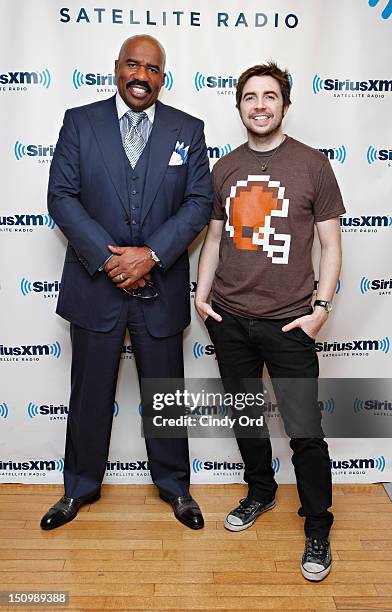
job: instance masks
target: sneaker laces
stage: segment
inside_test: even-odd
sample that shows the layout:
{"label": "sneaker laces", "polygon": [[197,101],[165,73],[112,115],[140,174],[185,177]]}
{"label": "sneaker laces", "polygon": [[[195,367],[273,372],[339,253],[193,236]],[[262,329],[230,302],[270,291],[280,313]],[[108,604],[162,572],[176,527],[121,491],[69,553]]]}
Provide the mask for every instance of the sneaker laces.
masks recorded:
{"label": "sneaker laces", "polygon": [[256,501],[251,501],[247,498],[243,498],[239,500],[240,505],[232,514],[236,515],[242,513],[246,514],[250,514],[255,510],[257,509],[260,504]]}
{"label": "sneaker laces", "polygon": [[305,556],[316,561],[322,560],[326,555],[329,544],[328,540],[325,538],[321,539],[313,538],[308,537],[306,543],[305,552]]}

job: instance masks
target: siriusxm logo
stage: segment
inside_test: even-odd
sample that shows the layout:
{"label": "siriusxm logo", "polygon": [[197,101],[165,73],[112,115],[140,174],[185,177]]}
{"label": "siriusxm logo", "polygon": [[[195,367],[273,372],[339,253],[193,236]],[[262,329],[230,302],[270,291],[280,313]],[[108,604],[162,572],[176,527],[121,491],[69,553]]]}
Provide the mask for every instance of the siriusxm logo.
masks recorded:
{"label": "siriusxm logo", "polygon": [[23,277],[20,282],[20,291],[24,297],[32,293],[39,293],[44,295],[44,297],[53,296],[54,294],[58,294],[60,287],[60,281],[54,281],[53,282],[47,281],[31,281]]}
{"label": "siriusxm logo", "polygon": [[2,344],[0,346],[0,361],[18,361],[20,356],[22,361],[26,361],[39,360],[40,357],[47,356],[51,356],[57,359],[61,356],[61,344],[57,341],[51,344],[34,345],[6,346]]}
{"label": "siriusxm logo", "polygon": [[209,159],[218,159],[226,155],[232,151],[232,148],[230,144],[228,144],[223,146],[207,147],[207,151]]}
{"label": "siriusxm logo", "polygon": [[387,294],[391,294],[392,284],[392,279],[375,279],[371,280],[366,277],[362,277],[360,283],[359,287],[362,295],[372,291],[379,291],[379,295]]}
{"label": "siriusxm logo", "polygon": [[[48,89],[50,86],[52,81],[51,74],[47,67],[40,71],[11,71],[6,73],[0,74],[0,85],[9,85],[8,90],[27,90],[27,85],[38,85]],[[6,89],[0,87],[3,91]]]}
{"label": "siriusxm logo", "polygon": [[331,468],[337,470],[357,470],[372,469],[376,469],[383,472],[386,466],[386,461],[384,456],[380,456],[379,458],[360,458],[341,460],[330,460]]}
{"label": "siriusxm logo", "polygon": [[194,344],[193,349],[193,354],[195,359],[198,359],[202,357],[207,356],[215,355],[215,349],[213,345],[212,344],[204,345],[196,341]]}
{"label": "siriusxm logo", "polygon": [[[77,68],[75,68],[72,73],[72,83],[75,90],[79,90],[82,86],[111,87],[117,87],[117,82],[113,73],[102,74],[99,72],[93,72],[83,73]],[[173,75],[171,71],[167,71],[165,75],[164,86],[169,91],[173,88],[174,80]]]}
{"label": "siriusxm logo", "polygon": [[343,144],[342,146],[335,148],[319,148],[318,150],[331,160],[334,160],[339,162],[342,164],[344,164],[346,160],[346,148]]}
{"label": "siriusxm logo", "polygon": [[371,399],[363,400],[355,397],[353,404],[353,410],[355,414],[358,414],[365,410],[366,411],[372,411],[373,414],[378,415],[388,416],[392,416],[392,402],[387,400],[382,401],[375,399]]}
{"label": "siriusxm logo", "polygon": [[373,146],[369,146],[366,153],[366,158],[369,165],[372,165],[376,161],[392,161],[392,149],[384,149],[376,150]]}
{"label": "siriusxm logo", "polygon": [[194,79],[194,86],[198,92],[205,88],[212,89],[216,90],[216,93],[221,94],[230,94],[234,95],[237,84],[237,79],[232,76],[225,77],[212,75],[206,76],[199,72],[196,72]]}
{"label": "siriusxm logo", "polygon": [[50,162],[55,150],[55,146],[51,145],[47,146],[39,144],[30,144],[26,145],[21,142],[17,140],[14,145],[13,150],[14,156],[17,161],[19,161],[25,157],[37,158],[38,163]]}
{"label": "siriusxm logo", "polygon": [[[392,14],[392,0],[386,0],[386,4],[383,9],[381,13],[381,18],[385,20],[389,18]],[[380,0],[368,0],[368,3],[371,8],[375,7],[379,4]]]}
{"label": "siriusxm logo", "polygon": [[117,85],[115,77],[113,73],[103,74],[99,73],[94,73],[90,72],[85,74],[76,68],[72,74],[72,81],[73,87],[77,90],[84,86],[115,86]]}
{"label": "siriusxm logo", "polygon": [[365,92],[376,92],[376,94],[367,93],[367,97],[384,97],[377,94],[392,91],[392,80],[380,79],[372,79],[361,81],[353,81],[349,79],[341,80],[333,78],[322,79],[317,73],[313,78],[312,84],[313,92],[316,95],[323,91],[336,93],[355,92],[360,92],[363,96]]}
{"label": "siriusxm logo", "polygon": [[380,351],[386,354],[389,353],[390,347],[390,341],[388,336],[379,340],[378,339],[370,340],[354,340],[346,342],[316,342],[316,351],[335,354],[343,354],[346,356],[351,353],[363,356],[369,352],[367,351]]}
{"label": "siriusxm logo", "polygon": [[148,460],[139,460],[131,462],[113,461],[108,460],[106,468],[109,471],[114,471],[118,472],[125,471],[149,471],[149,464]]}
{"label": "siriusxm logo", "polygon": [[56,460],[33,460],[21,461],[7,460],[9,461],[0,460],[0,471],[6,471],[4,472],[15,471],[56,471],[63,472],[64,468],[64,460],[65,459],[61,458]]}
{"label": "siriusxm logo", "polygon": [[[33,419],[39,416],[44,416],[49,418],[49,420],[65,420],[69,412],[69,406],[61,404],[60,405],[48,404],[43,404],[39,405],[32,402],[29,402],[26,408],[27,413],[29,418]],[[117,401],[115,401],[114,406],[114,416],[117,417],[119,413],[119,405]],[[1,417],[1,411],[0,414]]]}
{"label": "siriusxm logo", "polygon": [[[68,414],[69,411],[68,406],[61,404],[60,405],[46,404],[38,405],[32,402],[29,402],[26,409],[29,418],[32,419],[38,416],[48,416],[52,420],[64,420]],[[63,419],[58,418],[63,416]]]}
{"label": "siriusxm logo", "polygon": [[55,225],[54,221],[49,214],[13,214],[15,215],[0,216],[0,231],[30,232],[37,227],[45,227],[49,229],[54,229]]}
{"label": "siriusxm logo", "polygon": [[[203,471],[215,471],[222,472],[237,471],[241,471],[245,468],[243,462],[236,462],[222,461],[224,462],[205,460],[193,459],[192,464],[192,470],[196,475]],[[277,457],[272,460],[272,467],[276,475],[279,471],[280,467],[280,461],[278,457]]]}
{"label": "siriusxm logo", "polygon": [[0,403],[0,418],[4,418],[4,419],[8,418],[9,412],[9,411],[8,407],[6,403]]}
{"label": "siriusxm logo", "polygon": [[340,217],[340,225],[342,229],[342,232],[359,233],[377,233],[379,228],[388,228],[392,227],[392,215],[362,215],[358,217]]}

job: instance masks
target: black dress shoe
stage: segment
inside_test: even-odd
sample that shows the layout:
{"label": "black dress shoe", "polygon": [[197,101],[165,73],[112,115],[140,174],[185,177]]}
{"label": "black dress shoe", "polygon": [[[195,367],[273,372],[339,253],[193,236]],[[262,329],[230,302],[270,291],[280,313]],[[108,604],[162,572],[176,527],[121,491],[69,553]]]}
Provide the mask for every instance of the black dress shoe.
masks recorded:
{"label": "black dress shoe", "polygon": [[72,520],[76,517],[81,506],[86,504],[93,503],[100,498],[100,491],[87,499],[76,499],[64,496],[53,506],[48,511],[41,520],[40,527],[44,530],[51,530],[61,526]]}
{"label": "black dress shoe", "polygon": [[204,527],[204,520],[200,508],[195,500],[188,494],[184,496],[169,498],[160,493],[161,500],[168,502],[172,505],[175,517],[183,524],[192,529],[200,529]]}

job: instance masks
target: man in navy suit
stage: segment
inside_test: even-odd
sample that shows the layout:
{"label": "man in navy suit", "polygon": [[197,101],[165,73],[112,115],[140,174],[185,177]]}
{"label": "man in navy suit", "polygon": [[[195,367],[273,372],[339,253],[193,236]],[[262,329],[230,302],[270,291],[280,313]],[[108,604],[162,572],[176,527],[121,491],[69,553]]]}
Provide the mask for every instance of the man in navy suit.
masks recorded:
{"label": "man in navy suit", "polygon": [[[81,505],[98,501],[107,461],[119,364],[125,331],[129,330],[139,378],[181,379],[183,375],[182,331],[190,323],[188,247],[209,219],[212,198],[209,168],[202,121],[159,102],[157,98],[164,81],[165,52],[159,42],[151,36],[129,37],[122,46],[115,67],[118,92],[113,98],[66,111],[51,167],[48,194],[48,210],[68,240],[57,313],[71,323],[72,355],[71,392],[67,430],[64,476],[65,494],[42,518],[41,527],[47,531],[74,519]],[[145,437],[152,478],[164,500],[171,503],[176,518],[194,530],[203,527],[203,518],[199,507],[189,494],[190,469],[187,436],[170,438]]]}

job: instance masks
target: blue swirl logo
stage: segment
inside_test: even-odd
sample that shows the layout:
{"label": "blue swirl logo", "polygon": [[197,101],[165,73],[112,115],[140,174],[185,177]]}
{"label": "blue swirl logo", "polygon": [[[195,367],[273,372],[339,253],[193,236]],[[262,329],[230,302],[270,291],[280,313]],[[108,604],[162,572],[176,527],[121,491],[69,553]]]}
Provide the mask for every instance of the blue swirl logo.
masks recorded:
{"label": "blue swirl logo", "polygon": [[369,291],[371,288],[371,281],[366,277],[362,277],[361,281],[360,282],[360,290],[363,296],[367,291]]}
{"label": "blue swirl logo", "polygon": [[327,413],[329,414],[333,414],[335,410],[335,403],[333,398],[328,398],[330,399],[320,401],[319,403],[322,411]]}
{"label": "blue swirl logo", "polygon": [[78,69],[74,69],[72,76],[72,80],[74,88],[77,90],[84,85],[85,85],[85,78],[83,74]]}
{"label": "blue swirl logo", "polygon": [[388,352],[389,354],[390,346],[390,342],[389,337],[386,336],[386,337],[378,341],[379,345],[379,350],[380,350],[387,354]]}
{"label": "blue swirl logo", "polygon": [[370,145],[368,148],[366,155],[367,161],[369,165],[373,164],[378,158],[378,150],[374,148],[374,147]]}
{"label": "blue swirl logo", "polygon": [[61,346],[59,342],[57,340],[56,342],[49,345],[48,345],[50,349],[50,355],[57,359],[59,359],[61,355]]}
{"label": "blue swirl logo", "polygon": [[15,157],[18,161],[22,159],[26,154],[26,145],[22,144],[20,141],[16,141],[14,147],[14,153]]}
{"label": "blue swirl logo", "polygon": [[[387,0],[387,2],[381,13],[381,18],[385,20],[389,18],[392,14],[392,0]],[[376,7],[379,4],[380,0],[368,0],[368,5],[372,8]]]}
{"label": "blue swirl logo", "polygon": [[198,342],[197,341],[194,343],[193,350],[193,354],[196,359],[198,359],[204,356],[205,352],[204,346]]}
{"label": "blue swirl logo", "polygon": [[205,87],[206,87],[206,77],[201,73],[200,72],[196,72],[194,79],[194,84],[197,91],[199,91]]}
{"label": "blue swirl logo", "polygon": [[9,411],[8,407],[6,403],[1,403],[0,406],[0,418],[4,418],[4,419],[8,418],[9,412]]}
{"label": "blue swirl logo", "polygon": [[171,91],[173,87],[174,82],[173,75],[171,71],[169,71],[165,73],[164,82],[164,87],[169,91]]}
{"label": "blue swirl logo", "polygon": [[192,463],[192,469],[194,473],[198,473],[203,470],[204,465],[202,461],[198,459],[194,459]]}
{"label": "blue swirl logo", "polygon": [[25,296],[29,293],[32,292],[32,285],[31,281],[28,280],[23,277],[20,283],[20,288],[23,295],[24,296]]}
{"label": "blue swirl logo", "polygon": [[319,77],[320,76],[316,74],[313,79],[313,83],[312,84],[313,88],[313,92],[315,95],[319,93],[324,87],[324,80]]}
{"label": "blue swirl logo", "polygon": [[27,406],[27,412],[30,419],[32,419],[39,415],[39,406],[31,402],[29,402],[29,403]]}
{"label": "blue swirl logo", "polygon": [[39,84],[41,84],[44,88],[48,89],[50,87],[51,83],[51,76],[50,72],[46,67],[45,69],[38,73],[39,79]]}
{"label": "blue swirl logo", "polygon": [[55,461],[55,469],[58,471],[63,472],[64,470],[64,460],[65,459],[61,458]]}

